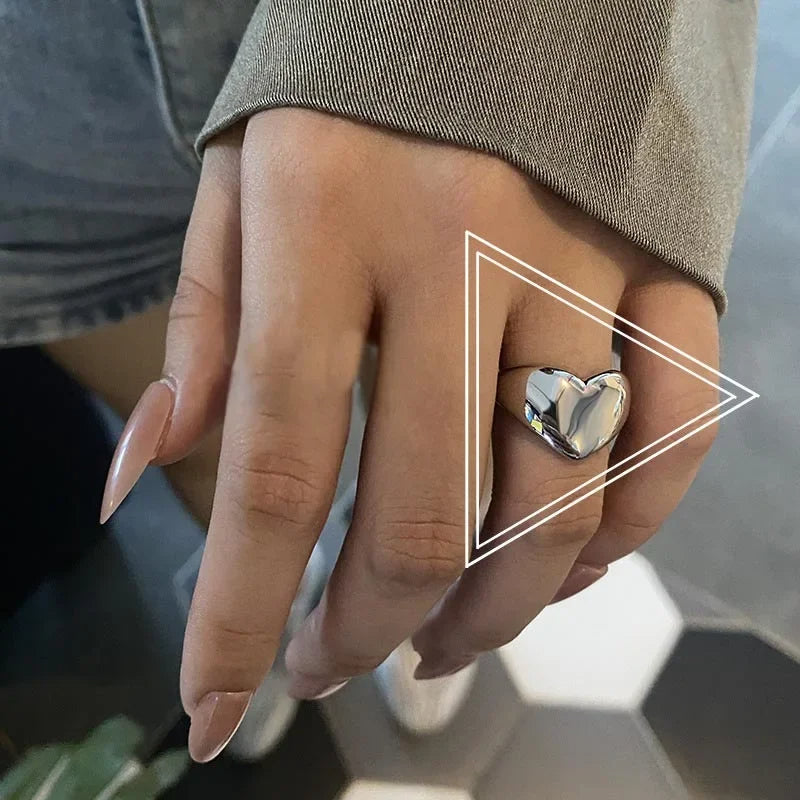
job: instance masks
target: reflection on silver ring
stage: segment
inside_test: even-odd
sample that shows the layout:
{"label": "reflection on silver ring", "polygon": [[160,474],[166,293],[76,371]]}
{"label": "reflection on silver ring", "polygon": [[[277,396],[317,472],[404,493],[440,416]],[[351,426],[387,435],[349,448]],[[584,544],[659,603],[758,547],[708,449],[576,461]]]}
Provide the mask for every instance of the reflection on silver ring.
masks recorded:
{"label": "reflection on silver ring", "polygon": [[538,368],[522,367],[500,373],[497,388],[497,402],[539,436],[556,452],[573,459],[585,458],[613,441],[626,421],[630,402],[630,386],[624,375],[615,369],[603,372],[584,380],[565,370],[549,367]]}

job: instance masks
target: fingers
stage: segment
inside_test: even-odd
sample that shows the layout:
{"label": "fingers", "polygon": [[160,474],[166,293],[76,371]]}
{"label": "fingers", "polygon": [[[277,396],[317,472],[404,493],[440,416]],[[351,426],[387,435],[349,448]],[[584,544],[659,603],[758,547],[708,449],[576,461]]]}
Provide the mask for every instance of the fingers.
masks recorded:
{"label": "fingers", "polygon": [[[422,658],[416,677],[433,678],[456,671],[472,661],[477,654],[508,643],[548,604],[571,569],[575,558],[599,526],[604,498],[600,491],[570,507],[566,499],[539,516],[541,523],[535,529],[470,567],[412,640]],[[576,462],[552,451],[509,413],[498,408],[493,425],[494,485],[492,503],[480,538],[484,546],[491,537],[555,501],[605,469],[608,451],[603,450]],[[585,378],[611,367],[611,332],[561,306],[558,302],[532,296],[528,304],[510,316],[503,353],[503,367],[550,365],[561,367]],[[621,287],[609,281],[602,304],[615,306]],[[519,526],[519,532],[538,521],[534,518]],[[562,512],[548,520],[548,516],[563,507]]]}
{"label": "fingers", "polygon": [[[323,226],[299,224],[291,189],[272,176],[243,170],[243,249],[241,326],[227,403],[218,480],[210,528],[185,638],[181,680],[182,703],[192,718],[189,746],[195,760],[209,760],[221,750],[241,717],[251,692],[258,686],[271,665],[301,574],[330,507],[347,432],[351,392],[371,311],[371,296],[359,282],[357,266],[336,240],[318,235]],[[252,160],[255,165],[271,162],[263,153]]]}
{"label": "fingers", "polygon": [[[287,649],[286,662],[294,677],[291,692],[298,697],[319,697],[349,678],[372,669],[419,626],[427,613],[464,568],[464,310],[460,303],[442,304],[432,293],[402,300],[388,298],[381,338],[379,373],[363,447],[354,520],[322,601]],[[499,297],[487,298],[481,308],[482,418],[482,463],[486,461],[489,429],[494,401],[494,380],[505,318],[505,307]]]}
{"label": "fingers", "polygon": [[[582,551],[578,561],[591,565],[606,565],[636,549],[654,534],[676,507],[691,484],[714,438],[716,425],[710,425],[608,486],[601,525],[597,533]],[[717,405],[721,399],[716,389],[634,343],[626,341],[622,357],[622,367],[631,382],[633,401],[629,417],[612,454],[612,463],[619,463]],[[675,281],[668,284],[654,284],[640,289],[623,299],[620,315],[716,370],[718,363],[718,337],[716,312],[708,293],[693,284]],[[704,416],[691,426],[679,431],[639,458],[645,458],[714,418],[714,413]],[[709,379],[715,379],[713,374],[667,351],[669,355]]]}
{"label": "fingers", "polygon": [[162,380],[149,385],[128,419],[111,464],[101,510],[101,523],[109,518],[132,488],[149,462],[166,464],[183,458],[221,421],[238,324],[240,256],[240,205],[239,173],[241,134],[234,129],[214,143],[207,151],[195,205],[185,240],[181,272],[170,312]]}

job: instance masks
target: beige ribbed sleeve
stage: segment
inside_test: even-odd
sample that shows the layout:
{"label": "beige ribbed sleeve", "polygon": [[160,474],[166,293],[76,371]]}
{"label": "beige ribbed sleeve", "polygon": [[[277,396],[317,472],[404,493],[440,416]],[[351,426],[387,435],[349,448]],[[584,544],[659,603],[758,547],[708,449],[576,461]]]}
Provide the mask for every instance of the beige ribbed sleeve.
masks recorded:
{"label": "beige ribbed sleeve", "polygon": [[296,106],[318,109],[406,132],[482,150],[503,158],[658,257],[691,276],[713,293],[721,312],[725,305],[723,278],[738,210],[746,160],[755,44],[756,0],[284,0],[261,0],[199,140],[200,151],[207,139],[239,118],[271,107]]}

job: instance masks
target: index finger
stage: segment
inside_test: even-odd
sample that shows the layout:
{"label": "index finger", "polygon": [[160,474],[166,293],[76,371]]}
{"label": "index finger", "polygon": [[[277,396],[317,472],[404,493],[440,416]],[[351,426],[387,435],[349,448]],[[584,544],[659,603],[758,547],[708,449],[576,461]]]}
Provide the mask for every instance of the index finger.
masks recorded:
{"label": "index finger", "polygon": [[291,202],[284,202],[277,187],[270,185],[270,207],[247,197],[248,186],[243,185],[243,219],[242,318],[226,410],[217,486],[209,533],[186,633],[181,679],[182,701],[192,720],[188,746],[194,760],[208,761],[219,753],[236,730],[253,693],[271,666],[302,573],[328,512],[333,496],[349,422],[350,396],[371,311],[368,295],[347,278],[354,273],[352,258],[333,249],[330,242],[315,238],[299,224]]}

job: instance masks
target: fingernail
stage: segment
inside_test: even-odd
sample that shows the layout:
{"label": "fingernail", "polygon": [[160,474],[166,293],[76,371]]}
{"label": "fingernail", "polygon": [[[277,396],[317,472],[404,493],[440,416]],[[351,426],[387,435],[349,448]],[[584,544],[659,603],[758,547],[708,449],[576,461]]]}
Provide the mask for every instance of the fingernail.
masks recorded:
{"label": "fingernail", "polygon": [[251,690],[241,692],[211,692],[204,696],[191,716],[191,722],[188,739],[189,754],[194,761],[201,763],[210,761],[220,754],[236,732],[246,712],[253,695]]}
{"label": "fingernail", "polygon": [[100,524],[107,521],[132,489],[147,466],[155,456],[170,422],[174,399],[174,391],[168,382],[161,380],[150,384],[141,397],[126,424],[116,448],[108,474],[101,506]]}
{"label": "fingernail", "polygon": [[452,660],[441,662],[427,662],[423,660],[418,665],[413,676],[415,680],[429,680],[452,675],[464,669],[475,661],[475,657],[471,656],[464,659]]}
{"label": "fingernail", "polygon": [[608,570],[608,566],[595,566],[576,562],[573,566],[556,594],[550,602],[551,605],[566,599],[582,591],[590,586],[606,574]]}
{"label": "fingernail", "polygon": [[292,677],[288,690],[288,694],[296,699],[315,700],[319,700],[330,696],[345,686],[349,681],[331,682],[328,680],[322,680],[297,673],[292,673]]}

